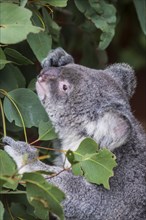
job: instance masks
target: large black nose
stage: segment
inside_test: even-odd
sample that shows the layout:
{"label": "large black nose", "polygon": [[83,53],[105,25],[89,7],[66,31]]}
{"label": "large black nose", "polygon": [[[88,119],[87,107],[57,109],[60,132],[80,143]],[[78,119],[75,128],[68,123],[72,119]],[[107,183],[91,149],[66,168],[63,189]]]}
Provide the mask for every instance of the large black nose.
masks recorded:
{"label": "large black nose", "polygon": [[51,67],[46,69],[44,68],[42,69],[40,73],[37,77],[37,78],[41,78],[43,80],[51,79],[55,79],[60,75],[61,71],[62,68],[60,67]]}

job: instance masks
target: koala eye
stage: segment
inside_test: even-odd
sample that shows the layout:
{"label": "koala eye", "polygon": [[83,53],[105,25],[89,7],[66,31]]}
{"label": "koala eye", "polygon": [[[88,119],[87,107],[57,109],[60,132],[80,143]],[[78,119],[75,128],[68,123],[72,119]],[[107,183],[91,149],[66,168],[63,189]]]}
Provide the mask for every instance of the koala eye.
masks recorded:
{"label": "koala eye", "polygon": [[62,94],[66,93],[69,94],[71,90],[71,85],[67,80],[63,80],[59,82],[59,90]]}
{"label": "koala eye", "polygon": [[65,84],[63,84],[63,89],[65,92],[68,88],[69,87]]}

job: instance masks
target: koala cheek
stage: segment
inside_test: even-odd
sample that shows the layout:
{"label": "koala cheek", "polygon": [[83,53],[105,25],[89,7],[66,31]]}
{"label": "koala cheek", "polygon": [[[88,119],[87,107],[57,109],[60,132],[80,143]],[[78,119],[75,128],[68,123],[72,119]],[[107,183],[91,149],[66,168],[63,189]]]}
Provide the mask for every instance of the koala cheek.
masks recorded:
{"label": "koala cheek", "polygon": [[42,100],[45,98],[45,93],[43,88],[37,81],[36,83],[36,89],[39,99]]}

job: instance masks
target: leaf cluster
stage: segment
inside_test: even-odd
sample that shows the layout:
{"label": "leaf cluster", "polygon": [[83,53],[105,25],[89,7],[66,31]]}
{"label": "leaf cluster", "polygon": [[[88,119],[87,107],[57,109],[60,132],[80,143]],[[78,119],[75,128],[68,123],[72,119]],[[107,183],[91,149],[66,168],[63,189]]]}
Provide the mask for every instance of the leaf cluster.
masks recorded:
{"label": "leaf cluster", "polygon": [[113,176],[114,175],[113,170],[113,168],[117,165],[115,161],[115,155],[105,148],[99,150],[96,142],[90,138],[87,138],[83,140],[78,148],[74,153],[70,149],[67,153],[67,157],[70,162],[71,162],[72,166],[72,170],[75,176],[76,175],[80,175],[85,177],[89,182],[94,183],[99,185],[102,184],[106,189],[110,189],[109,180],[109,178]]}
{"label": "leaf cluster", "polygon": [[[0,204],[1,212],[1,219],[10,219],[9,216],[17,217],[23,219],[38,219],[47,220],[50,212],[54,213],[56,215],[61,219],[64,219],[63,209],[60,203],[65,197],[64,193],[59,190],[58,188],[47,182],[43,176],[39,173],[26,173],[22,176],[18,175],[15,163],[9,156],[6,152],[0,150],[0,164],[1,168],[0,173],[0,186],[1,200]],[[11,203],[12,196],[15,200]],[[20,210],[18,212],[18,206],[20,206]],[[9,201],[10,204],[6,203]],[[5,205],[5,210],[3,209]]]}

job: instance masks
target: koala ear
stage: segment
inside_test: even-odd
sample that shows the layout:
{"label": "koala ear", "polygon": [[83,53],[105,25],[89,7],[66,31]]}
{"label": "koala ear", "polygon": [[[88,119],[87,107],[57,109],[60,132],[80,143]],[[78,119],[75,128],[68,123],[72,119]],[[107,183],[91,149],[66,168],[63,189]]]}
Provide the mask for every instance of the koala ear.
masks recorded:
{"label": "koala ear", "polygon": [[95,128],[93,137],[100,146],[101,148],[105,147],[112,151],[116,148],[120,147],[121,146],[126,143],[129,137],[131,129],[130,123],[128,119],[124,116],[119,113],[110,111],[111,112],[105,112],[103,116],[99,118],[96,124],[96,130]]}
{"label": "koala ear", "polygon": [[135,76],[134,71],[128,64],[122,63],[120,64],[114,64],[110,66],[105,69],[105,72],[113,78],[114,78],[114,79],[118,84],[118,85],[122,87],[122,88],[126,93],[127,94],[129,99],[131,98],[135,91],[136,85],[136,80]]}

